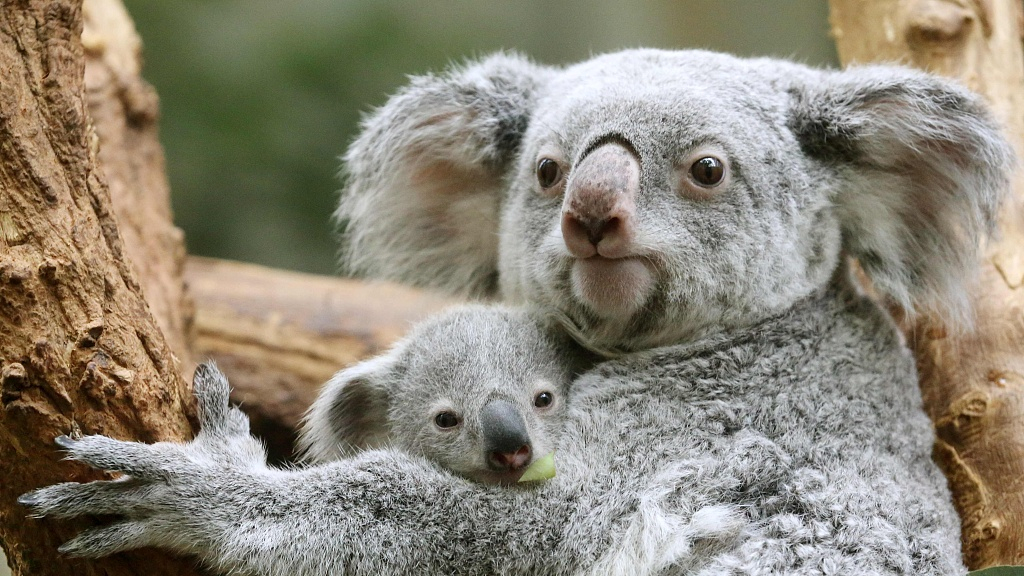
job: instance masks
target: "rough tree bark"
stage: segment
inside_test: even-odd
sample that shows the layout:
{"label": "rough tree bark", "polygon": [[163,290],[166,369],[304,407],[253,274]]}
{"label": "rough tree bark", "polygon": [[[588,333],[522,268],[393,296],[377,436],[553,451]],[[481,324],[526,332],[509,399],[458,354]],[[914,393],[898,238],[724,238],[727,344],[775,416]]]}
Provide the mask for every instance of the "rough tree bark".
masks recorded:
{"label": "rough tree bark", "polygon": [[[95,562],[74,561],[55,554],[55,547],[82,529],[86,523],[28,519],[14,500],[19,493],[53,482],[96,479],[99,474],[62,461],[51,440],[60,433],[99,433],[148,441],[185,439],[191,436],[189,388],[179,375],[179,363],[149,309],[138,277],[131,267],[111,204],[108,186],[97,162],[99,139],[87,114],[82,4],[73,0],[16,0],[0,4],[0,332],[0,462],[4,462],[4,480],[0,492],[0,538],[15,574],[196,574],[191,561],[172,558],[155,551],[142,551]],[[155,100],[137,97],[148,89],[124,83],[110,95],[110,121],[124,120],[122,135],[155,142],[155,112]],[[138,54],[107,52],[105,35],[114,29],[106,24],[91,37],[89,52],[97,74],[120,75]],[[137,262],[161,259],[138,242]],[[96,87],[112,83],[94,82],[87,88],[91,97],[105,98]],[[102,19],[107,7],[96,2],[89,14]],[[170,334],[182,320],[170,320],[164,327]],[[168,318],[186,318],[180,310],[168,311]],[[178,297],[152,299],[173,306]],[[118,142],[104,156],[117,153]],[[176,338],[184,350],[184,336]]]}
{"label": "rough tree bark", "polygon": [[[1014,197],[1000,215],[1001,236],[986,246],[980,281],[973,292],[977,315],[977,330],[967,334],[948,333],[937,319],[926,319],[907,330],[918,359],[925,405],[938,430],[935,457],[948,476],[962,521],[964,559],[974,569],[1001,564],[1024,565],[1024,172],[1019,171],[1014,182]],[[1020,0],[830,0],[832,29],[842,62],[901,62],[956,78],[987,97],[1020,155],[1024,159],[1024,61],[1022,39],[1024,13]]]}
{"label": "rough tree bark", "polygon": [[106,179],[114,214],[127,256],[138,279],[150,309],[168,345],[181,362],[184,373],[191,373],[190,355],[192,304],[186,293],[183,276],[185,249],[183,232],[172,223],[170,192],[165,169],[163,151],[158,136],[158,100],[155,90],[141,78],[141,43],[131,19],[120,0],[86,0],[83,5],[84,21],[82,41],[86,57],[84,75],[88,112],[95,127],[98,143],[98,160]]}

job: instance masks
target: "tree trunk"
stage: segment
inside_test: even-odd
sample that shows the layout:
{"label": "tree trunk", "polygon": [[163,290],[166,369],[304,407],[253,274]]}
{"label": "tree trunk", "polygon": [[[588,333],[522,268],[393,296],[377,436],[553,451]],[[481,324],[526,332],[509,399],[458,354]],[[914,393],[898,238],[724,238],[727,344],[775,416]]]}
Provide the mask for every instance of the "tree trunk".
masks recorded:
{"label": "tree trunk", "polygon": [[[155,307],[180,305],[180,295],[161,294],[150,280],[157,276],[173,277],[174,232],[167,233],[169,209],[154,244],[133,240],[137,262],[161,262],[159,275],[136,274],[130,265],[97,156],[99,140],[87,112],[86,97],[104,99],[103,90],[111,89],[109,121],[130,124],[117,132],[136,141],[114,142],[100,155],[112,159],[129,147],[159,156],[155,135],[155,101],[137,76],[137,50],[124,52],[111,30],[134,35],[126,15],[108,11],[112,6],[93,2],[85,12],[105,24],[87,35],[92,68],[88,85],[85,81],[86,52],[83,48],[83,6],[74,0],[11,0],[0,6],[0,355],[0,459],[5,469],[0,491],[0,535],[15,574],[47,575],[196,574],[193,561],[173,558],[156,551],[141,551],[94,562],[74,561],[55,553],[55,548],[89,523],[30,519],[14,499],[21,493],[53,482],[92,480],[101,476],[83,466],[62,461],[51,440],[59,434],[100,434],[150,441],[190,438],[191,394],[179,374],[179,360],[168,345],[144,298],[141,277]],[[169,309],[162,311],[166,332],[183,334],[185,313]],[[127,181],[114,180],[125,192],[142,183],[130,177]],[[185,352],[184,335],[176,337],[179,355]],[[159,161],[153,167],[158,179],[163,177]],[[137,230],[148,230],[153,222],[139,223]],[[153,156],[128,161],[153,163]],[[108,17],[120,22],[120,28],[109,25]],[[149,211],[139,208],[141,219]]]}
{"label": "tree trunk", "polygon": [[106,180],[114,214],[127,256],[138,279],[147,303],[168,345],[181,362],[184,373],[191,374],[190,346],[193,314],[192,305],[186,294],[183,276],[185,257],[184,234],[173,223],[169,190],[162,147],[158,138],[158,98],[154,89],[141,78],[141,42],[121,0],[86,0],[83,5],[84,23],[82,38],[86,59],[84,76],[88,111],[98,138],[98,160]]}
{"label": "tree trunk", "polygon": [[[1024,173],[1019,171],[1014,182],[1014,196],[1000,215],[1001,236],[986,246],[980,281],[973,292],[978,324],[973,332],[964,335],[945,331],[938,319],[926,319],[907,330],[917,357],[926,409],[937,427],[935,457],[948,476],[962,522],[964,559],[974,569],[1003,564],[1024,565],[1024,287]],[[832,30],[842,62],[902,62],[958,79],[987,97],[1020,156],[1024,159],[1024,57],[1022,53],[1022,8],[1020,0],[830,0]]]}

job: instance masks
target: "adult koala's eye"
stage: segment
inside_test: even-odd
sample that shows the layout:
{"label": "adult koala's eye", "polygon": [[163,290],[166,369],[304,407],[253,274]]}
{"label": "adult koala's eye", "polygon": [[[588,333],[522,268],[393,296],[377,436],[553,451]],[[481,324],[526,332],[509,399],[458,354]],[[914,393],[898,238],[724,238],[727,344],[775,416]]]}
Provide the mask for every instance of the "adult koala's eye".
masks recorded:
{"label": "adult koala's eye", "polygon": [[552,393],[548,392],[540,392],[535,396],[534,401],[534,406],[540,408],[544,408],[550,406],[554,401],[554,397]]}
{"label": "adult koala's eye", "polygon": [[723,162],[717,158],[712,156],[705,156],[695,161],[690,168],[690,175],[697,184],[708,187],[712,187],[717,185],[722,182],[725,174],[725,166]]}
{"label": "adult koala's eye", "polygon": [[538,162],[536,172],[537,178],[540,185],[543,189],[550,189],[559,183],[562,179],[562,170],[558,162],[550,158],[541,158]]}
{"label": "adult koala's eye", "polygon": [[454,412],[448,411],[444,411],[437,414],[434,419],[435,424],[440,428],[445,429],[455,428],[460,422],[458,417]]}

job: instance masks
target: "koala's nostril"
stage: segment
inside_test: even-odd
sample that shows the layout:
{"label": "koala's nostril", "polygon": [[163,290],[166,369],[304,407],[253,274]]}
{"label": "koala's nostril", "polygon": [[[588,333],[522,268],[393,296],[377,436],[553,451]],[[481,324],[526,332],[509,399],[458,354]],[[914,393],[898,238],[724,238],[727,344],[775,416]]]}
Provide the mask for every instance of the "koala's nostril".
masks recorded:
{"label": "koala's nostril", "polygon": [[522,468],[528,464],[531,456],[531,449],[529,445],[523,445],[518,450],[511,452],[501,452],[495,451],[490,454],[489,457],[493,465],[500,469],[515,470]]}
{"label": "koala's nostril", "polygon": [[597,253],[596,246],[599,241],[592,240],[594,235],[590,227],[572,214],[564,212],[561,224],[563,239],[567,247],[572,254],[577,257],[584,258],[589,257]]}
{"label": "koala's nostril", "polygon": [[613,236],[618,231],[621,226],[621,219],[617,217],[605,218],[607,219],[593,220],[586,223],[573,219],[581,229],[590,243],[597,247],[604,238]]}
{"label": "koala's nostril", "polygon": [[616,257],[605,252],[613,252],[621,245],[627,245],[630,239],[626,221],[617,214],[606,215],[602,218],[581,218],[570,212],[564,212],[561,224],[563,239],[570,253],[576,258],[586,258],[599,254],[611,257]]}
{"label": "koala's nostril", "polygon": [[622,220],[618,217],[611,217],[604,222],[596,231],[591,240],[595,245],[601,241],[604,237],[611,237],[620,234],[623,226]]}

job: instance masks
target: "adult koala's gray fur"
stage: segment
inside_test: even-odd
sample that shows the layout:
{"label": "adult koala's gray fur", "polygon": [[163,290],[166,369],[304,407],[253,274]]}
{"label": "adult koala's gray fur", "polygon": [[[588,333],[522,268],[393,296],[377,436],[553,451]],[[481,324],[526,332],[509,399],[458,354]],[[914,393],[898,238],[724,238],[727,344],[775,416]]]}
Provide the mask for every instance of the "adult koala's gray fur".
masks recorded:
{"label": "adult koala's gray fur", "polygon": [[455,292],[531,303],[593,349],[619,353],[578,378],[571,388],[555,479],[520,490],[474,483],[400,450],[367,450],[349,459],[290,471],[268,470],[237,414],[226,410],[226,381],[206,369],[196,376],[205,428],[192,444],[146,446],[95,437],[63,442],[73,457],[132,475],[126,482],[56,485],[22,497],[39,514],[115,513],[127,521],[85,533],[64,549],[95,556],[150,543],[197,554],[220,571],[244,574],[412,573],[425,574],[962,574],[957,523],[944,479],[929,458],[933,431],[921,409],[913,361],[886,314],[850,288],[843,252],[857,256],[881,293],[911,311],[937,310],[958,319],[968,317],[963,286],[1006,188],[1012,154],[977,97],[947,81],[899,68],[873,67],[841,72],[821,71],[774,60],[743,60],[705,52],[628,51],[556,70],[502,54],[442,75],[417,78],[371,118],[347,157],[349,182],[339,214],[347,221],[348,255],[355,270]]}
{"label": "adult koala's gray fur", "polygon": [[590,356],[539,321],[530,321],[526,313],[509,310],[483,310],[479,305],[452,309],[415,327],[410,334],[386,353],[339,372],[326,384],[305,417],[300,442],[309,462],[329,462],[362,450],[387,446],[422,456],[451,471],[480,482],[504,484],[516,483],[530,463],[552,452],[562,432],[569,382],[590,362]]}

